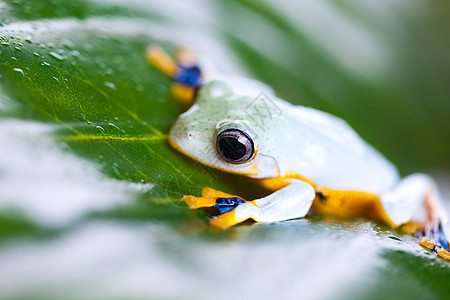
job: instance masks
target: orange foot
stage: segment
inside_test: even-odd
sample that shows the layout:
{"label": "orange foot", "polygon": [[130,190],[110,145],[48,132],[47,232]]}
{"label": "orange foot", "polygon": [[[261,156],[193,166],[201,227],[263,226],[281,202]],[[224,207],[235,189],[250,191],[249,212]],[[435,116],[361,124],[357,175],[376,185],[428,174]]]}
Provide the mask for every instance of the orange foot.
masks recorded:
{"label": "orange foot", "polygon": [[427,229],[419,230],[417,233],[420,239],[420,245],[431,250],[436,251],[437,255],[445,259],[450,260],[450,255],[449,244],[447,239],[443,231],[441,223],[437,223],[437,225],[431,225],[426,228]]}
{"label": "orange foot", "polygon": [[249,203],[255,205],[252,201],[246,201],[240,197],[218,191],[208,187],[202,189],[202,197],[197,197],[190,195],[183,196],[183,199],[188,206],[193,209],[204,208],[212,208],[213,212],[208,213],[211,215],[210,225],[217,228],[225,229],[249,219],[252,216],[244,211],[236,215],[236,208],[239,205]]}

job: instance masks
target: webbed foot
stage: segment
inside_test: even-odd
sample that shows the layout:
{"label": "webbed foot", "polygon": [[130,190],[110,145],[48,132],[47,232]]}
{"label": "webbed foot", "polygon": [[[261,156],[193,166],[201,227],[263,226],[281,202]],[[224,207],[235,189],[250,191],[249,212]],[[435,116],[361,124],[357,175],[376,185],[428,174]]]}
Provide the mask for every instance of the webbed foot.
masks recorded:
{"label": "webbed foot", "polygon": [[195,97],[196,90],[202,82],[203,73],[198,65],[193,53],[186,49],[182,48],[177,50],[175,59],[171,58],[159,45],[150,45],[146,51],[146,58],[150,63],[175,80],[175,83],[173,84],[171,89],[173,94],[178,101],[185,104],[191,104]]}
{"label": "webbed foot", "polygon": [[183,196],[183,199],[188,206],[194,209],[203,208],[211,218],[210,225],[217,228],[225,229],[251,218],[251,212],[253,208],[256,208],[255,204],[250,201],[246,201],[242,198],[237,196],[221,192],[208,187],[202,189],[202,197],[197,197],[189,195]]}
{"label": "webbed foot", "polygon": [[449,243],[444,233],[441,223],[437,223],[429,226],[424,229],[418,230],[416,234],[420,239],[420,245],[431,250],[436,251],[437,255],[445,259],[450,260],[450,254]]}

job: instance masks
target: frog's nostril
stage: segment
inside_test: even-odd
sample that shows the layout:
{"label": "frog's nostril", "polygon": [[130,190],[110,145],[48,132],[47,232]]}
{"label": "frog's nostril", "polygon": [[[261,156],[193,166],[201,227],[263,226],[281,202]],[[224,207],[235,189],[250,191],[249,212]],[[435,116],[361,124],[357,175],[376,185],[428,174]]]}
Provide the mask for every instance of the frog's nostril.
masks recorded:
{"label": "frog's nostril", "polygon": [[187,135],[188,139],[193,139],[194,137],[194,136],[190,131]]}

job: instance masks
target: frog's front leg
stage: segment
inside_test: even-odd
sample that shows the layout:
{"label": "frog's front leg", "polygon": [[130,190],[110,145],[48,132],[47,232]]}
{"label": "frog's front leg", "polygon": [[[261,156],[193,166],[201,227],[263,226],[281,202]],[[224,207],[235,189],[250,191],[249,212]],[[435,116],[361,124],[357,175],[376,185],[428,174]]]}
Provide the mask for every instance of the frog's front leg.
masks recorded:
{"label": "frog's front leg", "polygon": [[225,229],[249,219],[259,222],[274,222],[297,218],[305,216],[309,210],[315,195],[315,190],[311,185],[303,181],[295,179],[291,179],[289,185],[265,197],[250,201],[246,201],[239,197],[212,190],[213,189],[207,188],[202,191],[202,197],[184,196],[183,199],[191,208],[212,207],[216,209],[219,213],[210,220],[210,224],[215,227]]}

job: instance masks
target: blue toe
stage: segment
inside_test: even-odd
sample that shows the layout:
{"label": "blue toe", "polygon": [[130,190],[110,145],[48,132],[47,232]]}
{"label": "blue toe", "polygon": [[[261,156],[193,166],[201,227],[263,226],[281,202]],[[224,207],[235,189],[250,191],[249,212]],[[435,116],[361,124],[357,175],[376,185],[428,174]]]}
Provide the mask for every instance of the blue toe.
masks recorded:
{"label": "blue toe", "polygon": [[245,202],[243,199],[235,197],[231,198],[217,198],[216,201],[216,205],[214,206],[213,207],[219,211],[219,214],[222,214],[228,212],[232,210],[240,204],[244,203]]}

